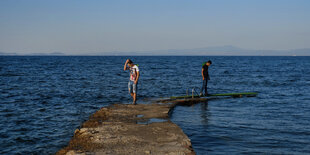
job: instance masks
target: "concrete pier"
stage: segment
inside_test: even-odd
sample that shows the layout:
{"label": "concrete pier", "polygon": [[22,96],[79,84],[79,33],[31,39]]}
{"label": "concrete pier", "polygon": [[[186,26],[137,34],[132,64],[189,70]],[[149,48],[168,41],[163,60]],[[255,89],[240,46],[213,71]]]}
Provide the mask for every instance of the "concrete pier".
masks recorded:
{"label": "concrete pier", "polygon": [[192,148],[190,139],[183,132],[181,128],[169,120],[169,113],[176,105],[190,105],[208,100],[205,99],[167,100],[161,100],[151,104],[140,104],[136,105],[118,104],[102,108],[91,116],[88,121],[84,122],[81,128],[76,130],[73,137],[67,146],[56,153],[58,155],[75,155],[92,154],[111,154],[115,155],[120,154],[133,154],[137,155],[148,154],[187,155],[196,154]]}

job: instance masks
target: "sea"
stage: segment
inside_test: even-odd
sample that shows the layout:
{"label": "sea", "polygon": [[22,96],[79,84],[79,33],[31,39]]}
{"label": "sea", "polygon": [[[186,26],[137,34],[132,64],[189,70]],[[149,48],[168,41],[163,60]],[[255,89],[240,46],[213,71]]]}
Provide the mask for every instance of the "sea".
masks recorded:
{"label": "sea", "polygon": [[208,84],[208,90],[210,94],[221,93],[256,92],[259,94],[255,97],[231,98],[223,97],[190,106],[177,106],[171,114],[171,120],[178,125],[191,140],[194,150],[198,155],[211,154],[310,154],[310,57],[288,56],[0,56],[0,154],[54,154],[60,149],[66,146],[72,137],[75,130],[95,112],[101,108],[113,104],[129,104],[133,102],[128,92],[129,72],[123,70],[124,63],[129,58],[139,66],[141,76],[138,85],[138,104],[148,104],[150,100],[158,99],[173,96],[183,95],[194,90],[199,93],[202,85],[201,70],[203,62],[211,60],[212,64],[209,68],[210,80]]}

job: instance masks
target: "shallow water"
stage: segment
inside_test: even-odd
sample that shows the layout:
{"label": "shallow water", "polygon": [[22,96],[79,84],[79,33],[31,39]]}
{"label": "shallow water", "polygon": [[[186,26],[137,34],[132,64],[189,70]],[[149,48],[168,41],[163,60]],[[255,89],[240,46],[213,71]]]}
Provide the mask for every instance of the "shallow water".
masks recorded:
{"label": "shallow water", "polygon": [[[141,78],[139,82],[139,90],[140,104],[150,99],[175,95],[184,95],[187,88],[195,87],[198,92],[201,85],[201,76],[200,72],[202,62],[210,59],[214,62],[210,68],[211,80],[209,84],[210,93],[224,93],[254,91],[259,92],[259,96],[252,98],[242,98],[211,100],[208,104],[204,103],[198,104],[191,107],[175,107],[172,116],[172,121],[178,124],[192,140],[194,150],[199,154],[211,153],[218,154],[264,153],[287,154],[310,153],[310,96],[310,57],[131,57],[133,61],[138,63],[141,71]],[[73,134],[74,130],[94,112],[101,107],[116,103],[132,103],[127,91],[127,85],[129,73],[122,70],[126,57],[11,57],[1,56],[0,61],[0,119],[0,141],[1,147],[0,154],[52,154],[67,144]]]}

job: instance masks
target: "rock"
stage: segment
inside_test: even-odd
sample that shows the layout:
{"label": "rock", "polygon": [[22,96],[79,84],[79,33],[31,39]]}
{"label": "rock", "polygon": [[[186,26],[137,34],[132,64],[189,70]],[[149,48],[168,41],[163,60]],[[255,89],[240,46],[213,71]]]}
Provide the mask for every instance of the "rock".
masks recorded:
{"label": "rock", "polygon": [[72,150],[68,152],[67,151],[66,155],[87,155],[81,151],[74,151]]}

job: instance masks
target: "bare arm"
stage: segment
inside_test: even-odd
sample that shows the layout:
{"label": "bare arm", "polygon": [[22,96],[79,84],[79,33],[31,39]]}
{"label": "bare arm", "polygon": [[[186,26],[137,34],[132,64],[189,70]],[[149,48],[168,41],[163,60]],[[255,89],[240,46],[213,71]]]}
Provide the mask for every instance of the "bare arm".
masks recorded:
{"label": "bare arm", "polygon": [[124,65],[124,71],[128,70],[127,69],[127,67],[128,59],[127,59]]}
{"label": "bare arm", "polygon": [[204,69],[203,67],[201,72],[203,80],[205,80],[204,74],[203,73]]}
{"label": "bare arm", "polygon": [[140,74],[138,70],[136,74],[138,75],[136,75],[136,79],[134,83],[137,84],[139,79]]}

